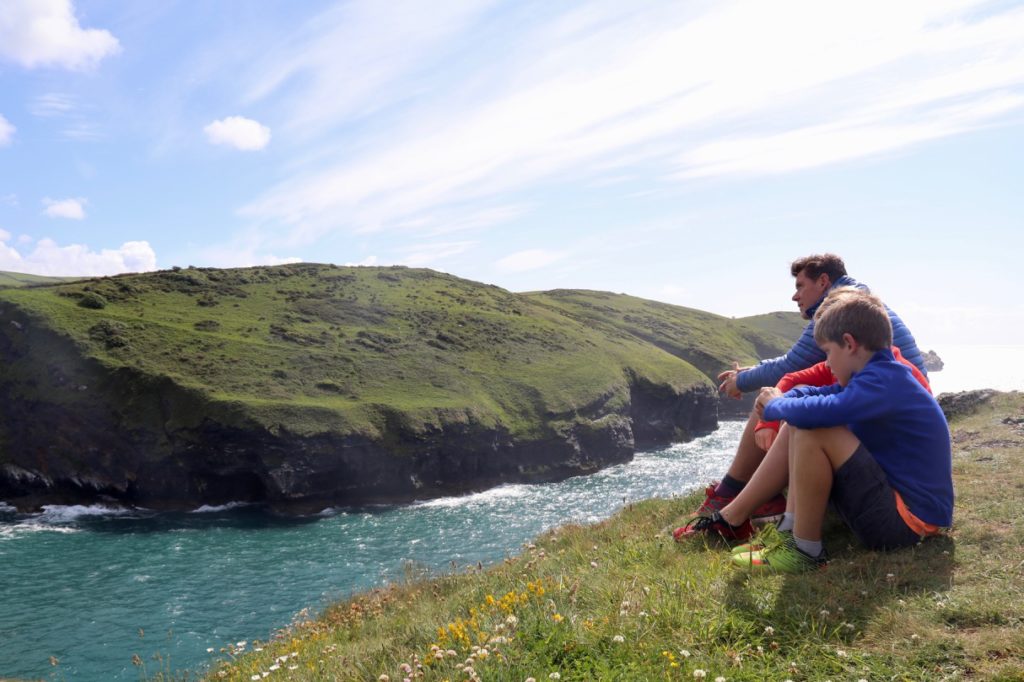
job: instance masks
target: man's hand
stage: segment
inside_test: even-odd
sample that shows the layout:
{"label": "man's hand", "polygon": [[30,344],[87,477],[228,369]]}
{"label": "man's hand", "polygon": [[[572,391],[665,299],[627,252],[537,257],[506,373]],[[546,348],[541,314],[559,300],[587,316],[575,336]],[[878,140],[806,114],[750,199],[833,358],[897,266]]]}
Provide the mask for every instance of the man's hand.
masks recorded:
{"label": "man's hand", "polygon": [[736,378],[739,372],[749,369],[749,367],[741,368],[735,361],[733,369],[724,371],[717,376],[720,382],[719,391],[734,399],[741,399],[742,393],[738,388],[736,382]]}
{"label": "man's hand", "polygon": [[765,407],[770,401],[783,395],[783,393],[778,389],[774,387],[764,387],[761,390],[755,401],[754,409],[759,418],[763,419],[763,415]]}
{"label": "man's hand", "polygon": [[771,428],[763,428],[754,432],[754,438],[756,445],[762,450],[766,452],[768,451],[774,442],[777,436],[777,431]]}

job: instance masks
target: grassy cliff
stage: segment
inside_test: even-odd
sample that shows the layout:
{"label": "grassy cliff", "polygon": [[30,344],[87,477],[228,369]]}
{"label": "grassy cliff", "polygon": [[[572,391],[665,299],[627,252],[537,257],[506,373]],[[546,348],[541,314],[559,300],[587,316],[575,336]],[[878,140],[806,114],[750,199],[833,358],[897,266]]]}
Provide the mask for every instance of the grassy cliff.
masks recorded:
{"label": "grassy cliff", "polygon": [[[428,270],[297,265],[226,270],[193,268],[0,289],[0,393],[13,404],[33,407],[34,419],[14,411],[0,418],[0,464],[17,464],[7,472],[30,488],[42,472],[12,458],[15,451],[41,447],[66,450],[82,439],[111,466],[87,485],[120,496],[138,484],[131,476],[129,460],[171,460],[182,477],[245,440],[244,463],[225,461],[194,486],[210,487],[209,477],[253,466],[254,453],[273,451],[272,461],[258,464],[268,470],[285,466],[290,447],[321,464],[331,453],[348,448],[359,461],[344,464],[357,470],[377,452],[396,456],[438,451],[462,438],[467,452],[488,441],[505,454],[522,442],[560,451],[549,458],[585,470],[602,462],[578,463],[595,451],[606,461],[620,461],[634,446],[689,437],[714,425],[710,376],[733,360],[747,361],[786,349],[800,326],[794,314],[792,335],[784,329],[625,296],[593,292],[559,291],[524,295]],[[235,476],[229,490],[256,497],[266,480],[244,482]],[[69,476],[81,465],[54,451],[50,468]],[[497,481],[511,473],[491,472]],[[700,415],[685,405],[700,404]]]}
{"label": "grassy cliff", "polygon": [[730,565],[727,546],[698,540],[681,546],[672,541],[670,530],[696,507],[697,496],[632,504],[610,520],[591,526],[564,526],[538,538],[519,555],[491,568],[430,578],[411,576],[406,584],[355,596],[245,652],[226,649],[206,679],[249,680],[268,674],[291,680],[486,680],[520,682],[527,679],[596,680],[1024,680],[1024,576],[1020,559],[1024,540],[1024,393],[988,393],[942,402],[952,418],[957,499],[953,532],[909,549],[886,553],[867,551],[834,519],[827,525],[825,539],[833,559],[826,571],[794,576],[753,576]]}
{"label": "grassy cliff", "polygon": [[800,324],[791,315],[788,329],[773,329],[694,310],[603,292],[558,291],[524,295],[426,270],[298,265],[234,270],[191,269],[87,280],[64,285],[0,291],[0,306],[8,302],[73,345],[83,358],[110,368],[130,368],[198,390],[212,400],[241,407],[256,420],[273,427],[283,411],[291,414],[289,428],[312,431],[327,429],[379,430],[379,405],[428,419],[440,411],[470,410],[489,422],[502,421],[514,434],[536,431],[538,414],[566,414],[595,401],[623,398],[626,370],[653,381],[681,387],[701,381],[735,359],[748,360],[787,348]]}

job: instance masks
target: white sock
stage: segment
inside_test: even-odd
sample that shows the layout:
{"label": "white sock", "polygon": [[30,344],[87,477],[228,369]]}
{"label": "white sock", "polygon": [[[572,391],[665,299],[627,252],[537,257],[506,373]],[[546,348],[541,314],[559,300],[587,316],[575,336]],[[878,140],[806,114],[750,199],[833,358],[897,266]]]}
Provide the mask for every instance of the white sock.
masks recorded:
{"label": "white sock", "polygon": [[794,518],[794,514],[790,512],[784,512],[783,517],[778,523],[777,530],[782,531],[792,531],[795,523]]}
{"label": "white sock", "polygon": [[807,540],[794,536],[798,550],[799,549],[809,556],[813,558],[820,556],[823,550],[823,545],[822,541],[813,541]]}

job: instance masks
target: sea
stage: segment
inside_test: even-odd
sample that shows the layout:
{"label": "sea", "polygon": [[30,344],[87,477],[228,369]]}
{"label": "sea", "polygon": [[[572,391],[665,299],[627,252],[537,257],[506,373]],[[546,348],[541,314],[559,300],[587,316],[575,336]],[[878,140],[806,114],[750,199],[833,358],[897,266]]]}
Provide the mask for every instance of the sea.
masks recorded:
{"label": "sea", "polygon": [[[42,514],[22,515],[0,501],[0,678],[71,680],[137,680],[159,673],[189,671],[198,675],[216,661],[228,644],[267,639],[305,611],[313,613],[353,593],[404,579],[407,575],[458,570],[498,562],[517,553],[536,535],[561,524],[598,522],[636,500],[683,495],[722,475],[731,458],[743,424],[724,421],[715,433],[683,444],[637,454],[631,462],[557,483],[503,486],[479,493],[396,506],[331,509],[313,517],[279,517],[259,508],[234,505],[175,514],[99,507],[47,507]],[[950,347],[937,349],[946,366],[930,377],[936,394],[981,388],[1024,391],[1024,345]]]}

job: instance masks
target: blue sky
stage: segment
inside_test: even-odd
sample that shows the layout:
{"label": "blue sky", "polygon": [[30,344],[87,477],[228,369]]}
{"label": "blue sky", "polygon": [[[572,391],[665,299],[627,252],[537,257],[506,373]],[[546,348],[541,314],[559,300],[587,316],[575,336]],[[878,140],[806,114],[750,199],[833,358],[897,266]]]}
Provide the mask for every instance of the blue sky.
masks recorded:
{"label": "blue sky", "polygon": [[837,3],[805,2],[500,2],[496,0],[237,2],[78,0],[6,0],[0,7],[0,269],[51,275],[103,274],[190,265],[225,267],[297,261],[428,267],[519,291],[564,287],[612,290],[735,316],[793,309],[788,262],[807,253],[833,251],[845,257],[851,275],[867,283],[905,318],[924,347],[1024,339],[1022,291],[1024,139],[1024,4],[962,0]]}

